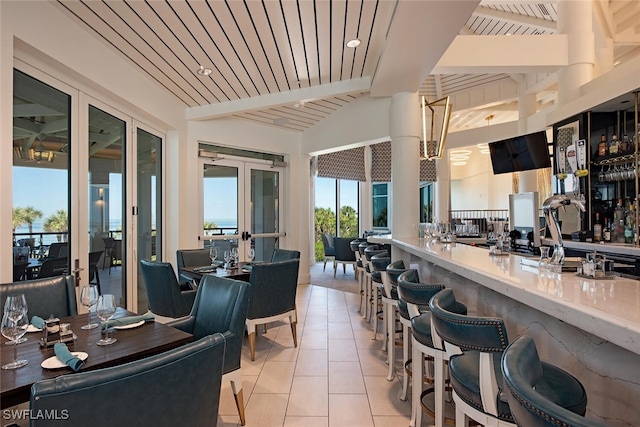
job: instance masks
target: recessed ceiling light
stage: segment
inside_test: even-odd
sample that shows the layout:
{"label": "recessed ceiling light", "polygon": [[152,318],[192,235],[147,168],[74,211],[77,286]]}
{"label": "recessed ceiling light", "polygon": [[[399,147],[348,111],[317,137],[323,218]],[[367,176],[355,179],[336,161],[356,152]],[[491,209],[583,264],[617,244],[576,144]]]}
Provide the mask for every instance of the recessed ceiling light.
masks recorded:
{"label": "recessed ceiling light", "polygon": [[305,106],[305,105],[304,101],[301,101],[296,103],[295,102],[294,107],[299,108],[304,108]]}
{"label": "recessed ceiling light", "polygon": [[347,42],[346,45],[349,48],[355,48],[359,46],[361,42],[359,39],[352,39]]}
{"label": "recessed ceiling light", "polygon": [[465,161],[469,159],[469,156],[465,155],[454,155],[450,156],[450,158],[451,161]]}
{"label": "recessed ceiling light", "polygon": [[488,149],[483,149],[479,152],[482,154],[490,154],[490,150]]}
{"label": "recessed ceiling light", "polygon": [[487,149],[488,147],[488,143],[480,143],[475,145],[480,149]]}
{"label": "recessed ceiling light", "polygon": [[450,150],[450,155],[454,156],[457,155],[468,155],[472,153],[472,151],[471,150],[463,149],[458,149],[454,150]]}
{"label": "recessed ceiling light", "polygon": [[452,162],[452,165],[457,166],[461,166],[466,165],[467,162],[463,161],[460,161],[456,162]]}
{"label": "recessed ceiling light", "polygon": [[273,123],[278,126],[283,126],[289,123],[289,120],[286,118],[280,117],[273,119]]}
{"label": "recessed ceiling light", "polygon": [[205,68],[204,66],[200,65],[199,69],[196,71],[198,75],[205,76],[209,76],[212,72],[213,71],[209,68]]}

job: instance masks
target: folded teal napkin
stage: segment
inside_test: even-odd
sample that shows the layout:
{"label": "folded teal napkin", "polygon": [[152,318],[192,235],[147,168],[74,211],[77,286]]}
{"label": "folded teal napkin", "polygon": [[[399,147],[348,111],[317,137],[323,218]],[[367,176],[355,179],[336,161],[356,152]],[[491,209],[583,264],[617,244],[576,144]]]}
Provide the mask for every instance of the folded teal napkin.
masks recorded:
{"label": "folded teal napkin", "polygon": [[42,329],[44,325],[44,319],[38,316],[33,316],[31,319],[31,325],[39,329]]}
{"label": "folded teal napkin", "polygon": [[212,266],[214,265],[211,266],[197,267],[192,270],[195,272],[200,272],[204,273],[208,272],[212,272],[216,270],[216,266]]}
{"label": "folded teal napkin", "polygon": [[[143,315],[129,316],[121,317],[116,319],[112,319],[107,322],[106,321],[107,327],[118,326],[123,326],[139,322],[140,321],[154,321],[154,314],[149,311]],[[103,327],[105,326],[105,322],[101,322]]]}
{"label": "folded teal napkin", "polygon": [[84,361],[79,358],[71,353],[68,348],[66,344],[62,343],[56,343],[54,346],[54,350],[56,357],[72,369],[72,370],[77,371],[84,365]]}
{"label": "folded teal napkin", "polygon": [[249,273],[252,269],[252,265],[250,264],[245,264],[242,268],[242,270],[247,271],[249,271]]}

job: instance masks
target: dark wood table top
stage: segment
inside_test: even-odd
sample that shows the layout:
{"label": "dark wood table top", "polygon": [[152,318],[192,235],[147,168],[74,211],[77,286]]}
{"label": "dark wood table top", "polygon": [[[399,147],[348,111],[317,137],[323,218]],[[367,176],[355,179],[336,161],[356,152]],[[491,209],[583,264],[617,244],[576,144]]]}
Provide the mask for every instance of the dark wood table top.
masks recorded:
{"label": "dark wood table top", "polygon": [[[192,341],[192,335],[169,326],[154,322],[147,322],[140,327],[128,329],[113,329],[110,333],[118,342],[107,346],[99,346],[95,343],[100,339],[103,328],[96,328],[89,330],[84,330],[80,327],[88,323],[87,313],[61,319],[61,323],[70,323],[72,330],[78,338],[74,343],[68,343],[69,350],[85,352],[89,355],[84,365],[78,372],[82,372],[121,364],[164,352]],[[55,355],[53,347],[44,348],[38,343],[42,333],[26,333],[28,341],[17,345],[17,359],[28,359],[28,364],[21,368],[10,370],[2,370],[0,381],[1,393],[0,397],[2,409],[24,402],[29,401],[31,385],[40,380],[51,378],[66,374],[74,374],[69,367],[52,370],[42,368],[41,363],[48,358]],[[3,336],[2,340],[1,365],[13,361],[13,347],[4,344],[8,341]],[[121,317],[134,314],[120,308],[114,317]],[[97,316],[93,313],[92,322],[98,321]]]}
{"label": "dark wood table top", "polygon": [[[227,270],[222,267],[215,268],[212,266],[197,266],[183,267],[179,270],[185,272],[194,277],[196,277],[201,279],[204,275],[208,274],[249,282],[250,276],[250,272],[245,271],[241,268],[245,265],[250,263],[240,262],[238,268]],[[211,270],[197,271],[206,267],[211,267]]]}

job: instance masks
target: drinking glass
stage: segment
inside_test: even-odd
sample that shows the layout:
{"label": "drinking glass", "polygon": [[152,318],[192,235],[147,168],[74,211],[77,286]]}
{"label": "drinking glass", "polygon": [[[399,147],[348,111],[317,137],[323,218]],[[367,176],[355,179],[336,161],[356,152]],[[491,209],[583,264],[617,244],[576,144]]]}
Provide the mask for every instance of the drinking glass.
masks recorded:
{"label": "drinking glass", "polygon": [[26,360],[18,360],[17,355],[17,345],[19,342],[21,337],[26,333],[28,326],[27,316],[20,310],[13,310],[11,309],[4,312],[0,329],[1,334],[13,343],[14,355],[14,361],[1,366],[2,370],[16,369],[26,365],[29,362]]}
{"label": "drinking glass", "polygon": [[112,318],[116,311],[115,295],[109,294],[104,294],[99,297],[97,305],[96,312],[98,316],[105,324],[105,338],[98,341],[96,345],[102,345],[100,346],[109,345],[115,343],[117,339],[110,337],[108,333],[109,329],[107,322]]}
{"label": "drinking glass", "polygon": [[223,257],[226,264],[225,263],[225,268],[230,269],[231,267],[230,262],[232,258],[231,251],[227,250],[228,251],[224,251]]}
{"label": "drinking glass", "polygon": [[209,255],[211,260],[211,264],[214,265],[215,259],[216,261],[218,255],[216,247],[211,247],[209,251]]}
{"label": "drinking glass", "polygon": [[255,249],[253,248],[249,248],[247,254],[249,262],[253,261],[253,260],[255,256]]}
{"label": "drinking glass", "polygon": [[[28,310],[28,306],[24,294],[15,294],[7,297],[4,308],[4,313],[10,311],[12,316],[13,320],[17,320],[20,312],[26,319],[28,324],[28,318],[27,314]],[[27,338],[19,337],[16,344],[12,341],[7,342],[6,345],[12,345],[22,343],[27,341]]]}
{"label": "drinking glass", "polygon": [[549,252],[550,248],[546,246],[541,246],[540,249],[539,270],[546,270],[550,268],[550,261]]}
{"label": "drinking glass", "polygon": [[238,249],[237,247],[233,247],[231,251],[231,255],[235,265],[237,265],[239,255],[238,253]]}
{"label": "drinking glass", "polygon": [[99,295],[98,290],[96,285],[84,285],[81,291],[81,304],[87,308],[89,313],[88,324],[81,327],[81,329],[85,330],[94,329],[100,325],[97,323],[91,323],[91,309],[98,301]]}

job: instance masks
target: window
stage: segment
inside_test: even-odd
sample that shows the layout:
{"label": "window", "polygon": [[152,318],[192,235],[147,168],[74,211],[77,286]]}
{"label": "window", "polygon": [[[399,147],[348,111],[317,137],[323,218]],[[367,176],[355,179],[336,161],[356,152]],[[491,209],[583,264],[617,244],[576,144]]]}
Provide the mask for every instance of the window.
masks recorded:
{"label": "window", "polygon": [[420,189],[420,213],[419,215],[421,224],[422,223],[432,222],[433,214],[434,187],[432,182],[427,184],[421,184]]}
{"label": "window", "polygon": [[373,183],[373,227],[388,227],[388,183]]}

